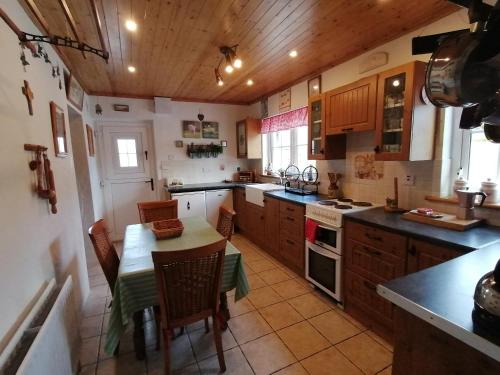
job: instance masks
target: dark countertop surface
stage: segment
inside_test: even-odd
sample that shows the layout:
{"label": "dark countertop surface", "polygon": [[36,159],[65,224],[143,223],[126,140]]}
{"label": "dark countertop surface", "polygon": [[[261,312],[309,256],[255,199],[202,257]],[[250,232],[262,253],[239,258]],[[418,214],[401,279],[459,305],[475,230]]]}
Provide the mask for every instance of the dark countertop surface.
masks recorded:
{"label": "dark countertop surface", "polygon": [[471,315],[473,307],[473,296],[477,281],[486,273],[493,270],[496,263],[500,258],[500,243],[496,243],[441,264],[388,282],[378,286],[378,291],[382,296],[405,310],[439,328],[460,340],[495,359],[500,362],[500,333],[495,337],[490,337],[482,333],[475,332]]}
{"label": "dark countertop surface", "polygon": [[200,191],[210,190],[225,189],[231,189],[237,187],[243,187],[251,183],[237,182],[213,182],[211,183],[206,183],[190,184],[171,186],[164,186],[165,190],[171,193],[191,192]]}
{"label": "dark countertop surface", "polygon": [[405,220],[397,213],[388,213],[384,211],[383,207],[352,213],[347,213],[346,218],[352,220],[377,226],[381,228],[411,236],[416,238],[427,239],[433,242],[456,247],[465,251],[470,251],[490,245],[500,240],[500,227],[484,226],[474,228],[461,232]]}
{"label": "dark countertop surface", "polygon": [[299,204],[304,205],[307,203],[314,202],[321,200],[328,199],[325,195],[300,195],[292,193],[286,192],[283,189],[278,191],[273,191],[265,192],[264,195],[266,196]]}

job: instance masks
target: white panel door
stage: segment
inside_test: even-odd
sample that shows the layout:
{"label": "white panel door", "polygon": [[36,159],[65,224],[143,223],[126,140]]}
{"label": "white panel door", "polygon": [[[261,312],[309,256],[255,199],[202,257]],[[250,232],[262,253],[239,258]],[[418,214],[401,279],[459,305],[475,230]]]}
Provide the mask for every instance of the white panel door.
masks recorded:
{"label": "white panel door", "polygon": [[156,200],[156,182],[153,176],[152,163],[153,150],[150,148],[151,140],[150,127],[146,125],[142,126],[130,126],[103,126],[103,137],[105,180],[105,194],[110,233],[113,240],[118,240],[122,239],[127,225],[140,223],[137,206],[137,202]]}
{"label": "white panel door", "polygon": [[197,216],[206,217],[205,191],[200,192],[184,193],[175,193],[171,195],[171,199],[178,199],[178,217],[181,218],[192,217]]}
{"label": "white panel door", "polygon": [[206,209],[207,221],[215,228],[217,224],[219,209],[220,206],[224,206],[229,209],[233,208],[232,190],[228,189],[221,190],[216,190],[206,191]]}

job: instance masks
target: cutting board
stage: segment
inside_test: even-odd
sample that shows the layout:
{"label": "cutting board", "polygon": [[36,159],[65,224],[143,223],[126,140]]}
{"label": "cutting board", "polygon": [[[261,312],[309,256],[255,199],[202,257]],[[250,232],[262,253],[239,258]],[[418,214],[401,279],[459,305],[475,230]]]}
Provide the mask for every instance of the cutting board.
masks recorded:
{"label": "cutting board", "polygon": [[441,218],[433,218],[419,214],[418,214],[416,210],[412,210],[402,215],[403,219],[416,222],[435,226],[458,231],[464,231],[474,227],[480,225],[482,221],[481,219],[465,220],[457,219],[456,215],[434,212],[444,216]]}

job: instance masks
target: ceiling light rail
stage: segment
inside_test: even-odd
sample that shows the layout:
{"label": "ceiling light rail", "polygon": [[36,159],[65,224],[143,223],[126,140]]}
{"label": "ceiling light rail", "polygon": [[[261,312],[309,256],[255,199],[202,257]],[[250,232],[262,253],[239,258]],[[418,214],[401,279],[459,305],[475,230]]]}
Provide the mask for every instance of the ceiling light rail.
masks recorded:
{"label": "ceiling light rail", "polygon": [[224,62],[224,71],[230,75],[235,69],[240,69],[243,64],[242,60],[237,56],[236,52],[238,44],[231,46],[223,46],[219,48],[220,53],[224,56],[220,60],[216,68],[214,69],[216,81],[218,86],[223,86],[224,84],[223,78],[220,71],[221,66]]}

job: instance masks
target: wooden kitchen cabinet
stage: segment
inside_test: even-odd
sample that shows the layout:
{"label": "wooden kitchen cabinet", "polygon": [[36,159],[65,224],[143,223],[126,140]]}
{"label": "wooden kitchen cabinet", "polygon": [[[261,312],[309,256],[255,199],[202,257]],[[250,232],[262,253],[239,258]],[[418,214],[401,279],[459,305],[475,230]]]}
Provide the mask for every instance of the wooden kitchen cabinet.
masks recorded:
{"label": "wooden kitchen cabinet", "polygon": [[238,229],[244,232],[246,228],[246,215],[244,214],[246,210],[246,196],[244,188],[235,188],[233,192],[233,208],[236,213],[234,224],[236,229]]}
{"label": "wooden kitchen cabinet", "polygon": [[260,206],[256,205],[252,203],[246,202],[246,210],[244,213],[246,217],[246,233],[250,240],[257,244],[258,246],[263,247],[265,246],[264,237],[264,231],[265,227],[264,218],[264,208]]}
{"label": "wooden kitchen cabinet", "polygon": [[377,91],[377,75],[367,77],[352,83],[332,90],[325,93],[325,101],[326,111],[325,115],[326,123],[326,135],[344,134],[351,132],[357,132],[371,130],[375,129]]}
{"label": "wooden kitchen cabinet", "polygon": [[237,141],[237,158],[252,159],[258,159],[262,158],[261,125],[261,120],[248,117],[247,118],[236,123]]}
{"label": "wooden kitchen cabinet", "polygon": [[413,273],[442,263],[462,255],[463,253],[451,248],[441,246],[415,239],[410,239],[407,261],[407,273]]}
{"label": "wooden kitchen cabinet", "polygon": [[305,238],[304,234],[305,220],[305,206],[284,201],[280,201],[279,226],[280,247],[279,252],[280,256],[285,264],[300,274],[304,276],[305,264]]}
{"label": "wooden kitchen cabinet", "polygon": [[309,98],[308,119],[308,160],[321,160],[346,159],[346,138],[345,134],[334,135],[326,136],[326,123],[325,94],[323,94]]}
{"label": "wooden kitchen cabinet", "polygon": [[264,233],[264,250],[268,251],[272,255],[276,257],[279,256],[280,241],[279,237],[280,219],[280,204],[279,200],[272,198],[266,197],[264,200],[264,222],[265,226]]}
{"label": "wooden kitchen cabinet", "polygon": [[376,115],[376,138],[375,159],[388,161],[392,160],[403,161],[432,160],[434,152],[434,137],[436,117],[436,110],[433,105],[424,103],[422,99],[422,90],[424,85],[426,63],[419,61],[415,61],[378,74],[378,81]]}

